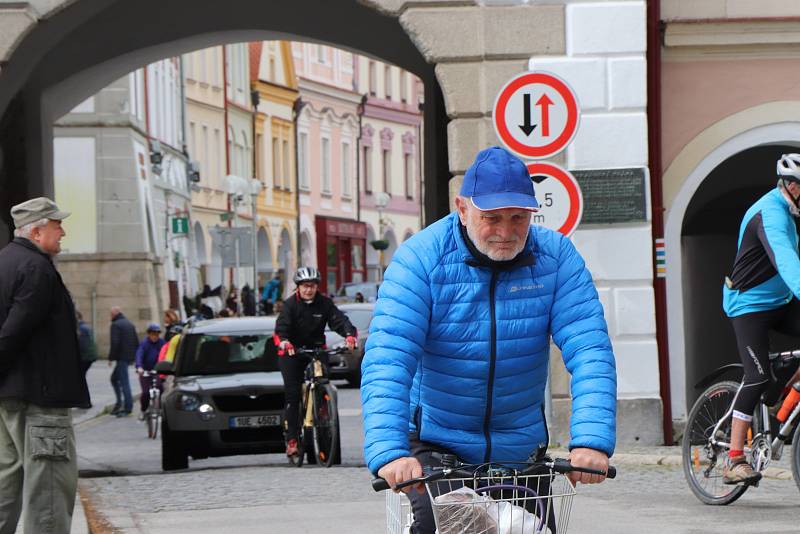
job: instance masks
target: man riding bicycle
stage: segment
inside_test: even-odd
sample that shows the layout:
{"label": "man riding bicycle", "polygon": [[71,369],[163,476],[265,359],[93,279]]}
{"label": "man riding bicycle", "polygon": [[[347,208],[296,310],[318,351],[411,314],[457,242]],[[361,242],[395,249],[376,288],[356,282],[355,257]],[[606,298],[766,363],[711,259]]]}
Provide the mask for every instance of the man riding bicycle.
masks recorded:
{"label": "man riding bicycle", "polygon": [[[421,475],[423,468],[438,465],[442,453],[449,452],[468,463],[523,461],[546,448],[549,440],[544,413],[544,399],[551,337],[561,350],[566,367],[571,374],[572,407],[570,453],[572,465],[606,471],[615,443],[616,385],[615,363],[602,308],[590,274],[572,243],[562,234],[531,224],[531,212],[538,208],[533,183],[525,165],[508,151],[495,147],[481,151],[465,175],[456,211],[416,234],[397,250],[381,285],[362,367],[362,398],[365,435],[365,457],[369,470],[393,485]],[[412,533],[432,533],[435,528],[429,499],[420,488],[409,493],[415,517]],[[603,476],[572,472],[569,478],[586,483],[602,482]]]}
{"label": "man riding bicycle", "polygon": [[[723,471],[723,481],[727,484],[753,484],[762,477],[747,461],[744,452],[745,440],[752,421],[755,406],[773,378],[770,373],[768,332],[772,329],[793,336],[800,336],[800,259],[798,255],[798,236],[795,219],[800,213],[800,154],[785,154],[777,162],[778,183],[776,187],[758,200],[746,212],[740,227],[737,253],[731,275],[725,279],[723,290],[723,309],[731,321],[736,337],[739,355],[744,367],[744,383],[736,398],[732,415],[731,444],[728,461]],[[791,382],[800,378],[800,373],[796,373]]]}
{"label": "man riding bicycle", "polygon": [[279,347],[284,356],[279,358],[279,365],[284,381],[286,401],[287,445],[286,456],[294,456],[298,454],[297,438],[298,434],[298,408],[304,371],[310,360],[307,356],[295,355],[295,347],[311,349],[325,344],[324,330],[327,325],[345,339],[348,349],[353,350],[357,345],[357,331],[345,314],[338,309],[331,299],[318,292],[320,273],[315,267],[300,267],[294,276],[294,282],[297,286],[295,295],[285,300],[283,307],[276,321],[275,334],[279,340]]}

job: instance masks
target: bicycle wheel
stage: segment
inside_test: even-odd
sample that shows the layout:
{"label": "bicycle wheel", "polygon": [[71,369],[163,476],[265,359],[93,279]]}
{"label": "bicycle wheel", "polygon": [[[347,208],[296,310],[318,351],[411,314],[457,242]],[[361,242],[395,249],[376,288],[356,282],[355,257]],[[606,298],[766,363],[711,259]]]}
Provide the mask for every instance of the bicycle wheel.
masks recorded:
{"label": "bicycle wheel", "polygon": [[791,458],[793,479],[800,490],[800,424],[796,424],[791,445],[792,449]]}
{"label": "bicycle wheel", "polygon": [[313,398],[314,406],[314,420],[313,433],[314,449],[317,462],[325,467],[329,467],[335,462],[338,449],[339,428],[338,413],[336,404],[335,389],[329,384],[321,384],[315,389]]}
{"label": "bicycle wheel", "polygon": [[158,434],[158,429],[160,422],[161,415],[160,398],[160,394],[150,398],[150,403],[146,415],[146,419],[148,430],[148,437],[151,439],[156,439]]}
{"label": "bicycle wheel", "polygon": [[[729,447],[725,446],[713,446],[710,441],[711,433],[719,420],[727,413],[740,385],[731,381],[722,381],[711,386],[703,392],[694,405],[688,417],[682,445],[683,468],[684,474],[690,488],[696,497],[705,504],[714,505],[726,505],[734,502],[747,490],[748,486],[742,485],[723,485],[722,474],[724,463]],[[717,439],[729,443],[731,432],[731,421],[729,417],[720,427],[717,433]]]}
{"label": "bicycle wheel", "polygon": [[298,431],[297,444],[298,454],[293,456],[288,456],[288,459],[291,464],[296,467],[302,467],[304,459],[306,437],[305,434],[304,422],[308,396],[304,394],[301,398],[300,404],[298,408]]}

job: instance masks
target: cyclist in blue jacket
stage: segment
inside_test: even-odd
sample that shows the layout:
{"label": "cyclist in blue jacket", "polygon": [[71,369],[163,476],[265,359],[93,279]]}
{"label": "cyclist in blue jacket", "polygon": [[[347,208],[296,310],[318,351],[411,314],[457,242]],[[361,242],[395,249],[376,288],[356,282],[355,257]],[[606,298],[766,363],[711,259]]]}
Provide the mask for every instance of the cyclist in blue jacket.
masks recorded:
{"label": "cyclist in blue jacket", "polygon": [[[523,461],[549,445],[543,406],[551,336],[560,349],[571,378],[572,405],[570,459],[574,465],[606,471],[615,443],[616,387],[615,362],[602,309],[592,278],[571,242],[557,232],[531,225],[531,212],[538,208],[532,180],[524,163],[504,149],[495,147],[481,151],[466,173],[454,212],[415,235],[397,250],[381,284],[362,366],[362,398],[365,435],[365,458],[369,469],[392,485],[421,475],[423,467],[436,465],[440,452],[451,452],[467,463]],[[415,516],[412,532],[434,532],[429,498],[418,489],[409,492]],[[588,483],[602,482],[602,476],[572,473],[573,480]]]}
{"label": "cyclist in blue jacket", "polygon": [[[739,354],[745,370],[744,384],[734,403],[729,458],[723,470],[723,481],[727,484],[753,484],[762,477],[747,461],[744,452],[744,443],[757,402],[771,381],[768,332],[772,329],[794,336],[800,335],[800,259],[798,255],[798,236],[795,219],[800,213],[800,154],[785,154],[777,162],[778,183],[776,187],[762,197],[746,212],[740,227],[737,253],[732,272],[725,280],[723,288],[723,309],[730,319],[735,332]],[[791,382],[800,378],[797,373]]]}

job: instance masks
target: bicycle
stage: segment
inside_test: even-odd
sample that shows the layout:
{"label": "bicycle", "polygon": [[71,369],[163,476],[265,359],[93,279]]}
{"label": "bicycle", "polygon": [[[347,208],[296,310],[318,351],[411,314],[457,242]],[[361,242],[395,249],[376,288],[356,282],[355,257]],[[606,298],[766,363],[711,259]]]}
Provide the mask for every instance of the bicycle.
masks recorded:
{"label": "bicycle", "polygon": [[[742,364],[730,364],[719,368],[698,383],[696,389],[706,388],[695,403],[689,414],[682,442],[683,471],[690,489],[701,502],[711,505],[724,505],[731,504],[744,494],[750,485],[722,485],[722,471],[725,459],[730,448],[731,422],[734,403],[743,384],[728,380],[714,381],[729,371],[742,368]],[[800,403],[796,406],[782,424],[770,414],[770,406],[775,405],[782,395],[785,384],[800,364],[800,350],[768,354],[773,379],[767,391],[763,394],[755,408],[752,424],[745,445],[745,453],[754,470],[763,472],[772,460],[780,460],[786,440],[793,434],[792,471],[796,482],[800,488],[800,425],[797,425]]]}
{"label": "bicycle", "polygon": [[149,400],[148,408],[143,415],[146,423],[148,438],[156,440],[161,418],[161,394],[159,374],[155,371],[143,371],[142,376],[146,378],[151,378],[150,385],[148,390]]}
{"label": "bicycle", "polygon": [[309,464],[318,464],[328,467],[341,461],[340,436],[336,387],[328,380],[327,358],[331,355],[338,354],[346,350],[346,346],[332,349],[319,347],[311,349],[301,348],[295,349],[295,355],[309,355],[310,361],[305,369],[299,408],[299,417],[298,454],[289,458],[290,463],[301,468],[306,455]]}
{"label": "bicycle", "polygon": [[[394,491],[423,482],[432,505],[433,514],[438,534],[479,534],[499,532],[563,534],[567,532],[572,499],[576,493],[574,485],[565,475],[573,471],[604,475],[612,479],[616,477],[616,468],[610,465],[606,473],[597,470],[572,466],[567,459],[559,458],[552,460],[546,457],[530,461],[510,463],[523,468],[488,463],[480,464],[463,464],[452,454],[442,454],[442,467],[429,469],[426,475],[396,485]],[[392,508],[397,501],[395,492],[387,492],[387,532],[402,534],[413,519],[409,511],[398,516]],[[380,492],[391,488],[383,478],[378,477],[372,480],[373,489]]]}

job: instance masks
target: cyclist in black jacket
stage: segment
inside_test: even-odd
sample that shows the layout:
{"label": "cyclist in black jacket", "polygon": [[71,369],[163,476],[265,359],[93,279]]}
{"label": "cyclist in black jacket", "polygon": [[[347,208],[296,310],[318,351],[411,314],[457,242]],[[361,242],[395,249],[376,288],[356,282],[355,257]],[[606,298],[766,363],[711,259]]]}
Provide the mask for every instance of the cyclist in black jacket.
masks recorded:
{"label": "cyclist in black jacket", "polygon": [[295,356],[295,347],[312,348],[324,345],[325,341],[324,330],[327,325],[345,339],[348,349],[353,350],[357,345],[357,331],[345,314],[338,309],[331,299],[318,292],[318,286],[321,277],[319,271],[312,267],[300,267],[294,276],[294,281],[297,287],[295,295],[285,300],[282,310],[276,321],[275,336],[280,349],[279,366],[283,377],[286,397],[287,441],[287,456],[298,455],[297,441],[298,431],[298,409],[304,370],[310,360],[304,356]]}

